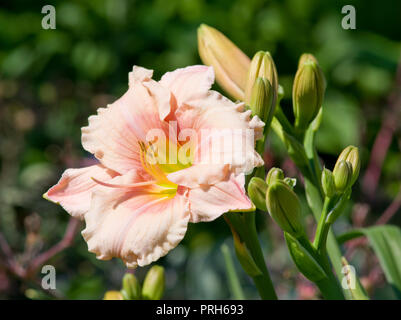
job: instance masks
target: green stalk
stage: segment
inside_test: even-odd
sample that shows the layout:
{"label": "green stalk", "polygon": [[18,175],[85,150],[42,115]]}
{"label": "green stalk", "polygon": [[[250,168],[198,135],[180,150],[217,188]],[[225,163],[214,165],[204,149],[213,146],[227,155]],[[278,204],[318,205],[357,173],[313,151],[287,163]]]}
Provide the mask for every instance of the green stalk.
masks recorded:
{"label": "green stalk", "polygon": [[[316,247],[312,245],[306,236],[297,239],[300,243],[316,260],[321,265],[328,277],[318,281],[313,281],[319,289],[325,299],[330,300],[344,300],[344,295],[338,281],[334,275],[329,262],[327,255],[326,250],[324,249],[320,251],[316,249]],[[324,215],[323,211],[321,215]]]}
{"label": "green stalk", "polygon": [[261,272],[260,274],[251,276],[260,296],[264,300],[277,300],[277,296],[267,268],[265,262],[263,254],[258,237],[255,222],[255,212],[250,212],[248,213],[228,213],[224,215],[233,229],[239,234],[240,238],[245,244],[251,255],[255,263]]}
{"label": "green stalk", "polygon": [[[305,183],[305,189],[307,201],[317,222],[320,220],[323,207],[323,195],[320,180],[321,170],[318,156],[316,151],[314,137],[318,124],[313,130],[307,130],[304,139],[304,149],[309,161],[305,164],[298,165],[299,159],[295,159],[290,155],[293,160],[297,165],[304,177]],[[327,252],[332,264],[338,279],[343,279],[342,266],[342,255],[335,236],[331,230],[328,230],[327,235]],[[283,113],[279,117],[275,117],[272,122],[272,128],[285,145],[287,146],[284,128],[288,125],[288,120],[283,119]],[[348,290],[342,290],[347,299],[353,299]],[[285,124],[281,123],[282,120]]]}
{"label": "green stalk", "polygon": [[223,254],[225,262],[228,280],[232,295],[235,300],[244,300],[245,298],[244,294],[237,275],[228,246],[225,244],[221,245],[221,250]]}
{"label": "green stalk", "polygon": [[335,277],[331,274],[330,277],[316,282],[315,283],[326,300],[344,300],[344,295]]}
{"label": "green stalk", "polygon": [[316,231],[315,236],[314,243],[313,243],[315,248],[317,249],[319,253],[324,254],[326,253],[326,246],[328,233],[330,228],[330,224],[326,223],[327,216],[329,211],[330,199],[326,197],[324,201],[323,209],[322,210]]}

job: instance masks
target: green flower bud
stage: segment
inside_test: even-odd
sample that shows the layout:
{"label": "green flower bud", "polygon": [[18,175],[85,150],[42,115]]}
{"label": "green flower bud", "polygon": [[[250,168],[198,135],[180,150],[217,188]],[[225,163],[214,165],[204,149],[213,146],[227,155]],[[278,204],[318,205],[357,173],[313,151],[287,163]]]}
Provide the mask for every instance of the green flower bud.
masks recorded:
{"label": "green flower bud", "polygon": [[269,52],[258,51],[252,59],[248,74],[245,91],[245,102],[249,105],[251,100],[252,90],[256,81],[256,79],[260,77],[265,78],[270,82],[273,94],[272,105],[273,111],[277,102],[278,88],[278,77],[275,65],[273,60]]}
{"label": "green flower bud", "polygon": [[284,178],[284,174],[283,170],[279,168],[274,167],[269,170],[269,171],[266,178],[266,182],[269,186],[271,184],[276,180],[283,180]]}
{"label": "green flower bud", "polygon": [[324,193],[328,198],[330,198],[334,196],[336,192],[336,188],[334,180],[333,173],[328,169],[324,168],[322,172],[321,181]]}
{"label": "green flower bud", "polygon": [[248,185],[248,193],[249,197],[258,209],[263,211],[267,211],[266,202],[266,194],[267,186],[266,182],[262,179],[257,177],[253,177],[250,181]]}
{"label": "green flower bud", "polygon": [[104,296],[103,299],[104,300],[123,300],[123,298],[122,294],[118,291],[113,290],[111,291],[107,291]]}
{"label": "green flower bud", "polygon": [[305,63],[310,61],[313,62],[318,65],[318,61],[317,60],[313,55],[308,53],[303,53],[299,59],[298,65],[298,69],[299,68]]}
{"label": "green flower bud", "polygon": [[295,76],[293,88],[293,110],[295,118],[295,126],[301,130],[305,130],[309,124],[317,115],[322,105],[325,89],[325,81],[323,73],[316,60],[312,55],[306,54],[301,56],[298,69]]}
{"label": "green flower bud", "polygon": [[140,285],[136,278],[133,274],[127,273],[126,273],[123,278],[122,283],[122,288],[121,293],[125,301],[126,300],[139,300],[141,295],[141,290]]}
{"label": "green flower bud", "polygon": [[143,283],[142,294],[143,299],[148,300],[160,300],[164,292],[165,286],[165,279],[164,268],[155,264],[148,272]]}
{"label": "green flower bud", "polygon": [[304,231],[301,219],[301,204],[295,192],[285,183],[279,180],[275,180],[267,189],[266,198],[266,202],[269,214],[282,229],[297,238],[305,233]]}
{"label": "green flower bud", "polygon": [[354,184],[357,179],[359,175],[360,169],[360,160],[358,148],[354,146],[348,146],[343,150],[339,156],[336,164],[334,170],[339,164],[342,160],[347,161],[351,164],[352,168],[352,173],[351,186]]}
{"label": "green flower bud", "polygon": [[252,115],[257,115],[265,124],[265,128],[269,126],[274,114],[273,95],[273,91],[270,83],[267,78],[258,77],[255,82],[253,86],[249,103],[249,106],[252,111]]}
{"label": "green flower bud", "polygon": [[333,171],[334,180],[335,186],[338,192],[342,193],[343,192],[351,185],[352,173],[352,165],[347,161],[341,160],[336,165]]}

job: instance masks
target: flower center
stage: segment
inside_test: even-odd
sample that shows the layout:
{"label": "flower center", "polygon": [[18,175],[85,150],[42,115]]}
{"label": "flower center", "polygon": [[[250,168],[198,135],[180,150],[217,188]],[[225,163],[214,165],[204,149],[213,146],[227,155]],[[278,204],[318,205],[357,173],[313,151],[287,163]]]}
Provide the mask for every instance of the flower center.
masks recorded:
{"label": "flower center", "polygon": [[157,185],[161,187],[159,193],[164,195],[175,196],[178,186],[178,185],[168,180],[167,175],[170,173],[184,169],[191,166],[191,162],[185,163],[185,164],[179,161],[178,153],[181,146],[167,139],[167,142],[163,144],[156,144],[139,142],[140,150],[140,157],[142,166],[148,174],[150,174],[156,182]]}

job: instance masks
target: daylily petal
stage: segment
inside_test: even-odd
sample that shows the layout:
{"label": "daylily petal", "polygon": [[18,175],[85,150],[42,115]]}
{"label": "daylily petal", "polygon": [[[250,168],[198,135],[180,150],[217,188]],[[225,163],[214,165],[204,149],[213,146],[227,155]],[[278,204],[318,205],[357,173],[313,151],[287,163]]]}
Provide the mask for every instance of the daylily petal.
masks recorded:
{"label": "daylily petal", "polygon": [[154,101],[158,108],[160,120],[164,120],[171,111],[172,98],[170,90],[164,87],[157,82],[152,79],[153,71],[139,66],[134,66],[133,71],[129,73],[129,86],[133,86],[141,84],[146,87],[149,91],[150,96],[153,97]]}
{"label": "daylily petal", "polygon": [[246,210],[252,208],[252,204],[246,195],[244,187],[244,175],[236,176],[232,175],[228,180],[217,183],[211,186],[203,186],[196,188],[190,190],[188,198],[190,202],[191,217],[189,221],[195,223],[198,222],[205,222],[214,220],[224,213],[230,210]]}
{"label": "daylily petal", "polygon": [[259,154],[255,151],[254,147],[255,143],[254,130],[249,129],[217,128],[210,129],[202,129],[195,152],[194,163],[197,164],[212,164],[214,165],[229,164],[231,169],[238,173],[251,173],[254,167],[257,167],[263,165],[263,161]]}
{"label": "daylily petal", "polygon": [[128,79],[129,77],[129,86],[134,86],[136,81],[142,82],[145,81],[152,79],[153,74],[153,70],[151,70],[138,66],[134,66],[132,72],[129,72]]}
{"label": "daylily petal", "polygon": [[159,116],[160,120],[164,120],[170,113],[174,104],[174,101],[172,101],[172,97],[170,91],[155,81],[152,80],[150,81],[143,82],[143,84],[149,91],[150,95],[153,99],[158,108]]}
{"label": "daylily petal", "polygon": [[[106,108],[100,108],[97,115],[89,117],[89,125],[82,128],[82,144],[85,150],[90,152],[106,166],[120,173],[125,173],[134,168],[138,169],[142,168],[140,158],[140,152],[139,141],[146,141],[147,134],[153,130],[162,130],[167,137],[168,128],[168,124],[160,120],[158,105],[155,101],[158,97],[150,94],[148,89],[136,80],[136,85],[129,88],[127,92],[118,100]],[[163,106],[162,113],[164,115],[166,111]]]}
{"label": "daylily petal", "polygon": [[[186,232],[189,219],[189,205],[183,189],[179,190],[173,198],[152,194],[145,188],[119,188],[111,190],[99,190],[93,194],[91,210],[85,215],[86,229],[81,232],[88,244],[89,251],[94,252],[98,259],[107,260],[117,256],[122,259],[128,267],[133,267],[146,265],[165,255],[182,240]],[[127,183],[125,177],[115,179],[115,183]]]}
{"label": "daylily petal", "polygon": [[[259,154],[255,151],[255,140],[263,136],[263,129],[264,123],[256,116],[251,118],[251,110],[244,111],[244,104],[235,104],[220,98],[219,94],[210,93],[210,101],[205,102],[205,107],[195,106],[196,107],[186,105],[178,109],[176,113],[181,129],[185,127],[194,129],[197,134],[197,138],[194,155],[194,164],[210,164],[217,165],[230,164],[230,166],[237,174],[242,173],[248,173],[252,172],[253,168],[263,165],[263,160]],[[192,179],[190,175],[187,179]]]}
{"label": "daylily petal", "polygon": [[212,67],[200,65],[197,65],[183,68],[164,74],[159,82],[163,86],[171,90],[177,101],[179,107],[184,104],[189,104],[193,100],[197,100],[205,96],[212,85],[214,81],[214,72]]}
{"label": "daylily petal", "polygon": [[56,203],[58,203],[71,215],[82,219],[84,214],[89,210],[90,206],[92,192],[100,186],[91,178],[95,178],[102,181],[108,181],[119,174],[114,171],[109,169],[101,165],[94,165],[88,167],[76,169],[67,169],[62,175],[58,183],[48,190],[44,195],[45,198]]}
{"label": "daylily petal", "polygon": [[225,164],[219,165],[196,164],[192,166],[172,173],[167,176],[168,180],[177,184],[177,185],[184,186],[190,188],[196,188],[202,185],[211,185],[226,179],[230,173],[229,170],[230,169],[229,165]]}

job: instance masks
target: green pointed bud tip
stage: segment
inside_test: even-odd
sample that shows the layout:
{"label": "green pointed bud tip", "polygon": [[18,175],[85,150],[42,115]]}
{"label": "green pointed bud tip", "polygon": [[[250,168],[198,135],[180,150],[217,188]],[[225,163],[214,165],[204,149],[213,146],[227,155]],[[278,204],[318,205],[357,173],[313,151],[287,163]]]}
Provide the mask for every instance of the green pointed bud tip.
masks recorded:
{"label": "green pointed bud tip", "polygon": [[335,186],[338,192],[342,193],[343,192],[350,186],[352,177],[352,165],[347,161],[341,160],[336,166],[333,171],[334,180]]}
{"label": "green pointed bud tip", "polygon": [[121,292],[125,300],[136,300],[140,299],[141,291],[140,285],[138,281],[134,275],[129,273],[126,273],[123,278],[122,283],[122,290]]}
{"label": "green pointed bud tip", "polygon": [[313,119],[316,117],[322,105],[325,89],[325,83],[324,76],[318,64],[312,59],[308,58],[304,58],[302,64],[300,63],[299,67],[295,76],[293,87],[293,110],[295,118],[295,126],[300,129],[305,130]]}
{"label": "green pointed bud tip", "polygon": [[357,147],[353,146],[348,146],[343,150],[339,156],[336,164],[335,167],[336,168],[340,161],[347,161],[351,164],[352,168],[352,174],[351,185],[353,185],[357,179],[359,175],[360,169],[361,164],[360,163],[359,149]]}
{"label": "green pointed bud tip", "polygon": [[165,286],[165,279],[164,268],[155,264],[148,272],[143,283],[142,294],[143,299],[148,300],[160,300],[164,292]]}
{"label": "green pointed bud tip", "polygon": [[118,291],[112,290],[111,291],[107,291],[104,296],[103,300],[123,300],[124,298],[122,294]]}
{"label": "green pointed bud tip", "polygon": [[325,168],[324,168],[322,172],[321,181],[323,190],[325,195],[329,198],[333,197],[334,196],[336,192],[336,188],[334,180],[333,174],[329,169]]}
{"label": "green pointed bud tip", "polygon": [[283,180],[285,183],[293,189],[296,185],[297,181],[296,178],[285,177]]}
{"label": "green pointed bud tip", "polygon": [[312,54],[308,53],[303,53],[305,54],[302,54],[299,60],[298,67],[299,69],[304,63],[309,62],[315,62],[313,63],[318,64],[318,62],[316,58]]}
{"label": "green pointed bud tip", "polygon": [[248,193],[249,197],[254,204],[258,209],[263,211],[267,211],[266,202],[266,194],[267,186],[266,182],[262,179],[257,177],[253,177],[250,181],[248,185]]}
{"label": "green pointed bud tip", "polygon": [[301,205],[297,195],[295,193],[285,182],[276,180],[268,187],[266,195],[266,202],[268,211],[271,216],[283,231],[287,232],[297,238],[304,234],[304,230],[301,219]]}
{"label": "green pointed bud tip", "polygon": [[249,103],[249,107],[251,108],[253,115],[257,115],[267,126],[267,122],[270,122],[273,115],[273,94],[271,84],[267,78],[258,77],[255,82],[252,89],[251,96]]}
{"label": "green pointed bud tip", "polygon": [[266,178],[266,183],[269,185],[273,183],[274,181],[279,180],[283,180],[285,176],[283,170],[279,168],[274,167],[269,170],[269,171]]}
{"label": "green pointed bud tip", "polygon": [[254,56],[251,62],[248,74],[245,91],[245,102],[249,104],[251,97],[254,84],[259,77],[266,78],[270,83],[272,88],[273,100],[273,106],[274,108],[277,100],[278,90],[278,77],[276,68],[272,57],[269,52],[258,51]]}

